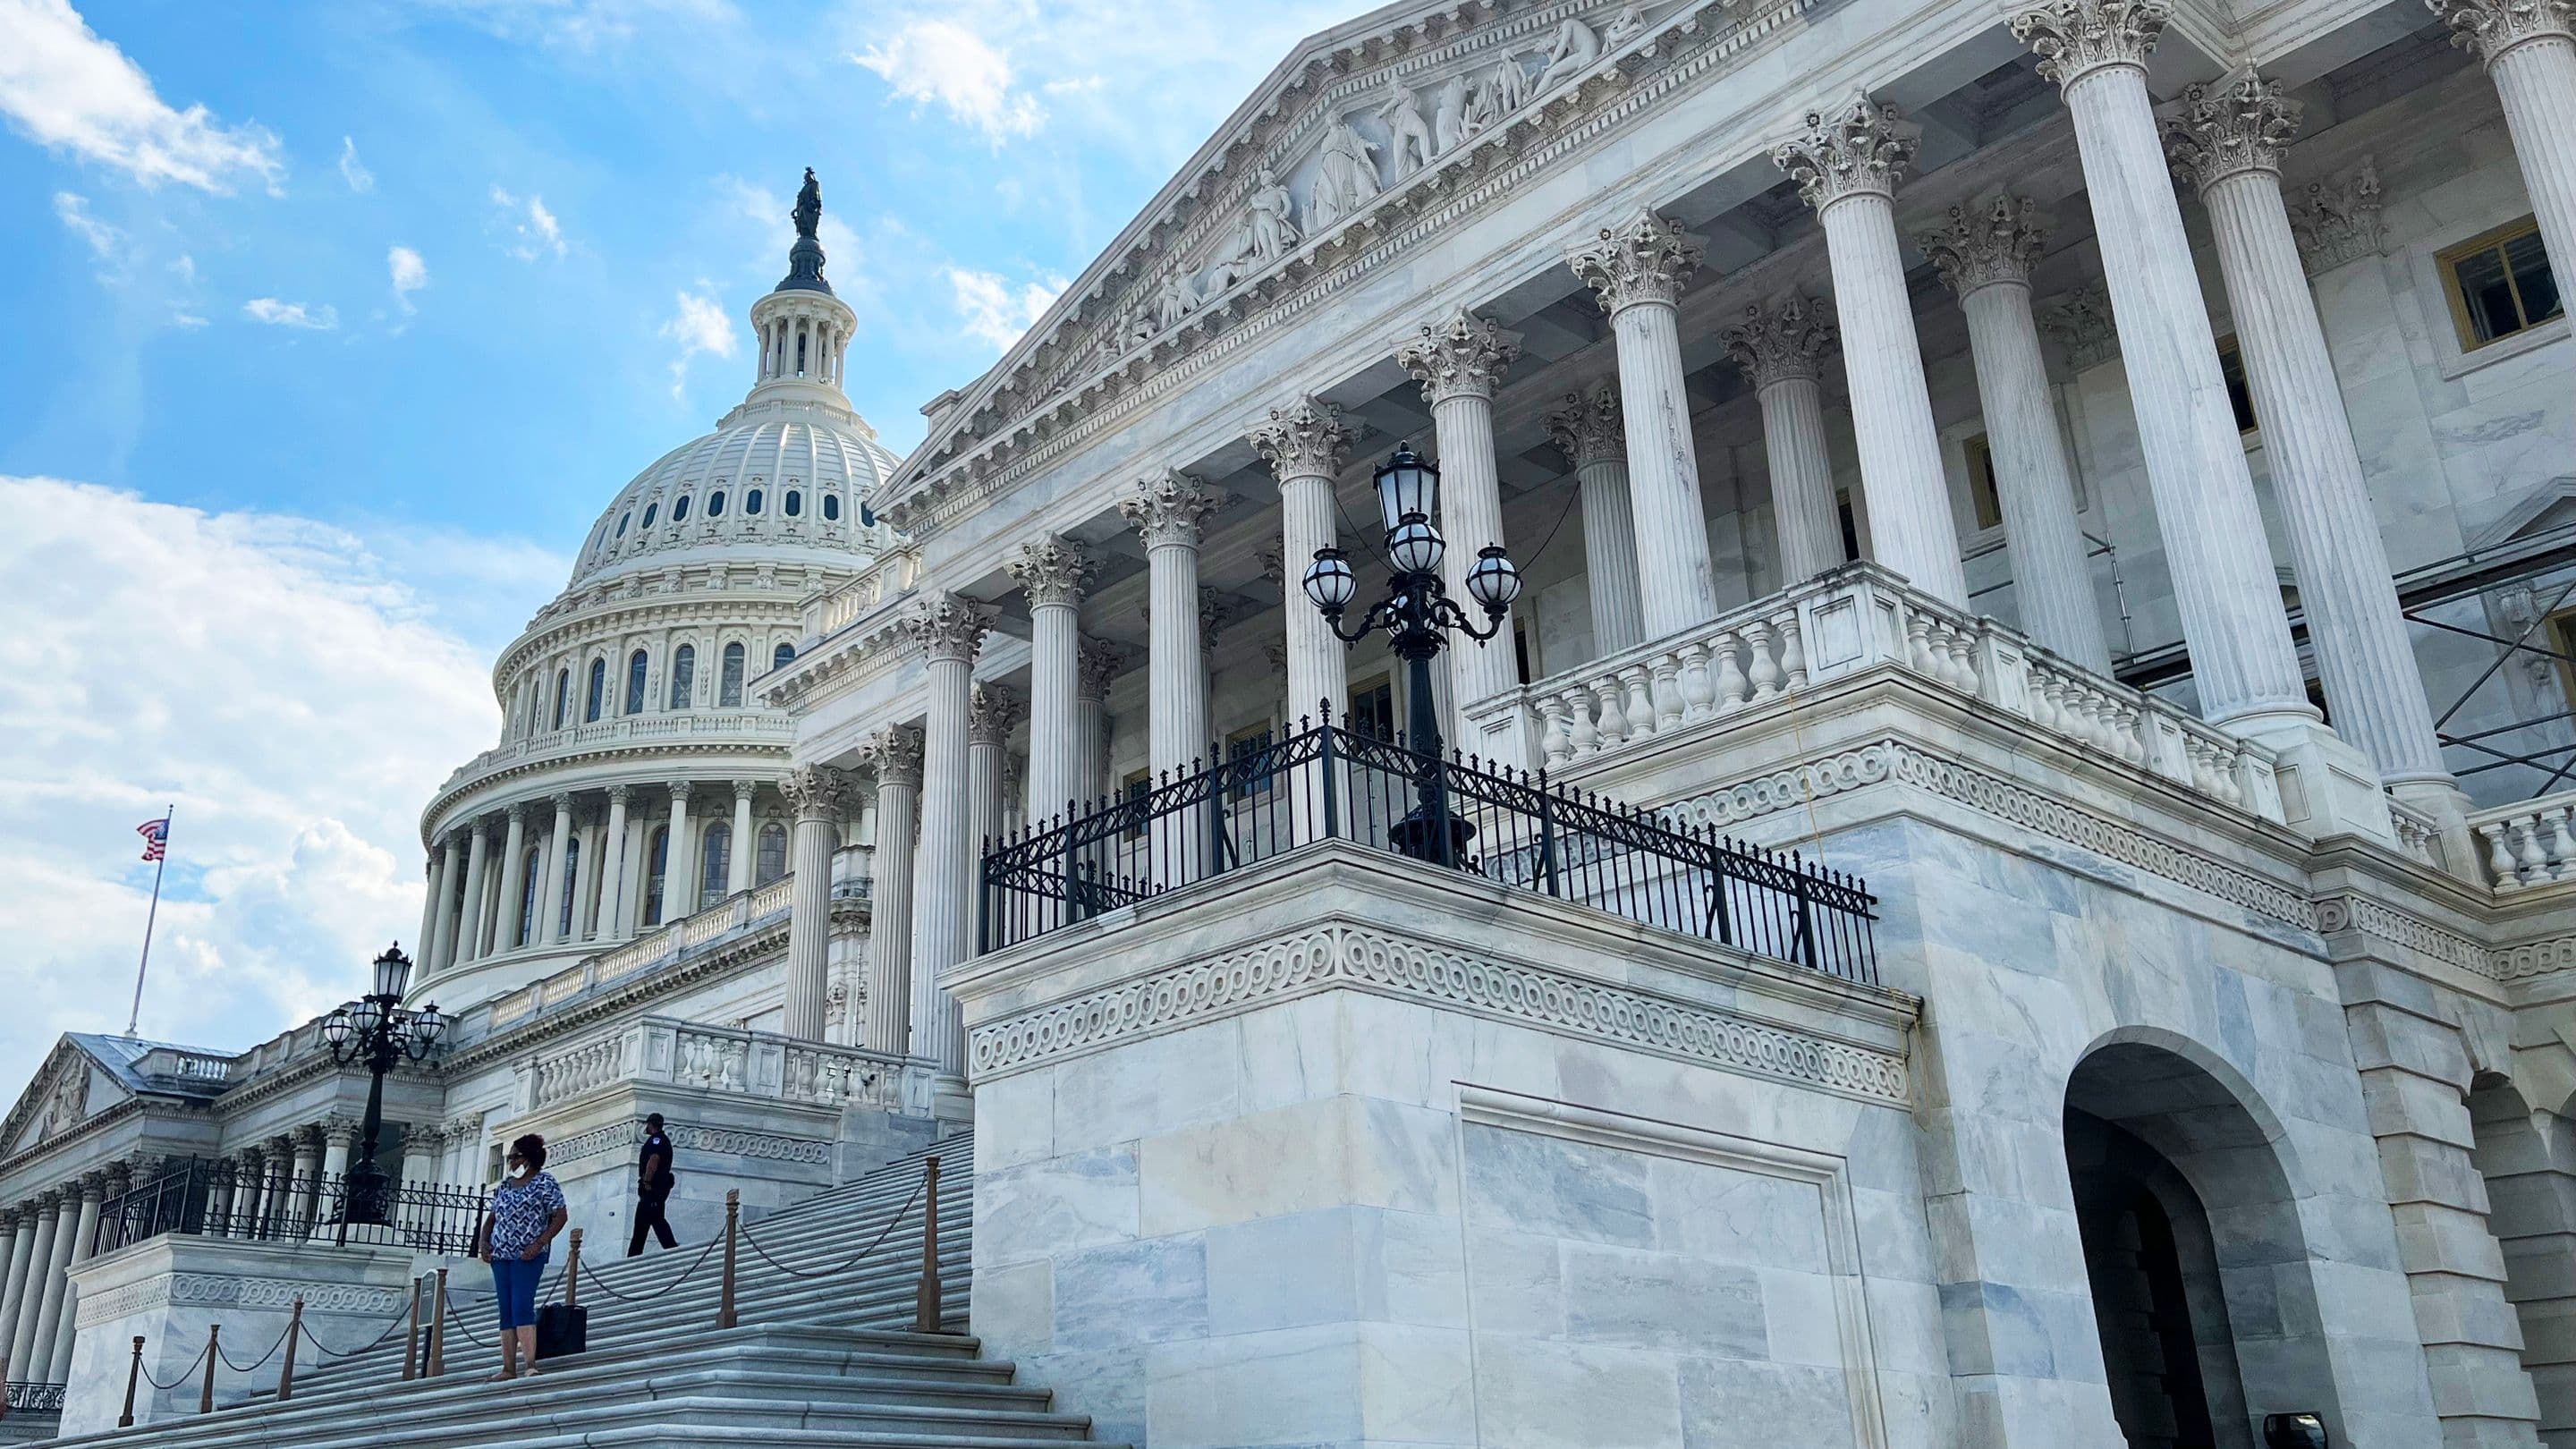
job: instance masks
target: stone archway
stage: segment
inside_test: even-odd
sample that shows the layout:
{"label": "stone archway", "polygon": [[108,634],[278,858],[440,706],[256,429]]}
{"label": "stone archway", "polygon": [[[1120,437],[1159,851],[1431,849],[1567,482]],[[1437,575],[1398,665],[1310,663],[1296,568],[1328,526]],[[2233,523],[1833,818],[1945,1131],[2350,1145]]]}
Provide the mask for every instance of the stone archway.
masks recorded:
{"label": "stone archway", "polygon": [[2507,1299],[2514,1305],[2522,1340],[2522,1363],[2532,1381],[2538,1403],[2540,1440],[2554,1449],[2576,1449],[2576,1129],[2567,1113],[2534,1112],[2519,1089],[2504,1076],[2483,1072],[2474,1080],[2467,1103],[2473,1135],[2472,1159],[2486,1186],[2489,1201],[2488,1228],[2501,1251]]}
{"label": "stone archway", "polygon": [[2323,1325],[2318,1320],[2305,1235],[2279,1124],[2186,1043],[2127,1039],[2099,1045],[2071,1073],[2065,1104],[2065,1145],[2115,1416],[2132,1449],[2255,1449],[2265,1414],[2304,1410],[2324,1413],[2339,1443],[2344,1437]]}

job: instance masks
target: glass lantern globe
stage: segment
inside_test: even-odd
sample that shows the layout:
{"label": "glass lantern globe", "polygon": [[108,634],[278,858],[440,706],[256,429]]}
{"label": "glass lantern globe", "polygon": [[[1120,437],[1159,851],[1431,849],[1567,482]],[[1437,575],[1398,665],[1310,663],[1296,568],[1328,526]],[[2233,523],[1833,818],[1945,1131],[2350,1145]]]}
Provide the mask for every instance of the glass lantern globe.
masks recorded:
{"label": "glass lantern globe", "polygon": [[360,1035],[372,1035],[381,1017],[382,1009],[378,1002],[372,999],[362,999],[346,1011],[355,1032]]}
{"label": "glass lantern globe", "polygon": [[1318,550],[1303,579],[1303,586],[1311,601],[1326,615],[1337,615],[1347,607],[1356,592],[1356,581],[1343,551],[1334,546]]}
{"label": "glass lantern globe", "polygon": [[448,1023],[433,1001],[415,1014],[413,1022],[414,1034],[423,1046],[433,1045],[440,1038]]}
{"label": "glass lantern globe", "polygon": [[342,1008],[329,1013],[321,1022],[321,1031],[327,1043],[335,1049],[345,1046],[353,1031],[353,1024],[346,1009]]}
{"label": "glass lantern globe", "polygon": [[1387,542],[1390,561],[1399,572],[1421,574],[1435,573],[1439,568],[1445,555],[1445,542],[1435,526],[1421,518],[1412,518],[1390,532]]}
{"label": "glass lantern globe", "polygon": [[1487,546],[1480,551],[1476,562],[1470,567],[1465,580],[1466,592],[1490,614],[1499,617],[1519,595],[1522,583],[1519,571],[1500,546]]}
{"label": "glass lantern globe", "polygon": [[399,950],[398,943],[373,961],[373,994],[380,997],[400,999],[406,988],[414,962]]}
{"label": "glass lantern globe", "polygon": [[1374,485],[1379,500],[1383,525],[1390,536],[1409,520],[1430,520],[1436,517],[1439,469],[1421,459],[1405,441],[1375,473]]}

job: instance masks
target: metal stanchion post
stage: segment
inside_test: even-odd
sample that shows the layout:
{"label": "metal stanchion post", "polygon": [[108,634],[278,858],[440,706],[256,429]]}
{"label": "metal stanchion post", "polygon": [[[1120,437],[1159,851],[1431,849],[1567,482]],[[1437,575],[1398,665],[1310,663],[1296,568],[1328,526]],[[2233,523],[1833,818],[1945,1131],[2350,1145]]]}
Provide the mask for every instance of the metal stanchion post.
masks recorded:
{"label": "metal stanchion post", "polygon": [[422,1293],[422,1279],[416,1277],[411,1287],[409,1318],[406,1334],[406,1349],[401,1379],[406,1382],[417,1378],[420,1362],[420,1305]]}
{"label": "metal stanchion post", "polygon": [[726,1198],[726,1216],[723,1246],[723,1262],[718,1321],[718,1328],[733,1328],[736,1324],[736,1307],[735,1303],[738,1229],[739,1225],[739,1189],[729,1189]]}
{"label": "metal stanchion post", "polygon": [[134,1410],[145,1338],[139,1335],[132,1338],[132,1354],[123,1404],[117,1427],[122,1428],[132,1427],[134,1423]]}
{"label": "metal stanchion post", "polygon": [[436,1270],[429,1336],[426,1374],[431,1377],[442,1376],[444,1371],[443,1355],[445,1334],[447,1269],[442,1266]]}
{"label": "metal stanchion post", "polygon": [[915,1332],[940,1333],[943,1313],[938,1259],[939,1159],[934,1155],[926,1159],[925,1174],[922,1260],[920,1279],[917,1287]]}
{"label": "metal stanchion post", "polygon": [[580,1269],[583,1238],[583,1228],[575,1227],[570,1230],[569,1239],[570,1245],[564,1281],[565,1306],[569,1308],[577,1306],[578,1279]]}
{"label": "metal stanchion post", "polygon": [[295,1361],[300,1339],[304,1300],[299,1294],[293,1301],[289,1327],[285,1336],[283,1362],[276,1397],[279,1402],[287,1402],[292,1398]]}
{"label": "metal stanchion post", "polygon": [[214,1382],[217,1365],[221,1357],[219,1345],[220,1324],[210,1324],[208,1345],[205,1355],[205,1365],[201,1383],[200,1414],[210,1413],[214,1405]]}

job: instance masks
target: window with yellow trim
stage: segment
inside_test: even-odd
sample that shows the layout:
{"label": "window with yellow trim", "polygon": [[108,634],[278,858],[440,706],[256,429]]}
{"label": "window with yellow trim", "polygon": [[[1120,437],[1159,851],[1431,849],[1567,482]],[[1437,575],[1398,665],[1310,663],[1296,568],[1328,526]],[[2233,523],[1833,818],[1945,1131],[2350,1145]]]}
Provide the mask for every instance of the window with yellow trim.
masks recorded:
{"label": "window with yellow trim", "polygon": [[2463,352],[2472,351],[2563,316],[2563,300],[2534,218],[2526,217],[2441,252],[2437,257]]}

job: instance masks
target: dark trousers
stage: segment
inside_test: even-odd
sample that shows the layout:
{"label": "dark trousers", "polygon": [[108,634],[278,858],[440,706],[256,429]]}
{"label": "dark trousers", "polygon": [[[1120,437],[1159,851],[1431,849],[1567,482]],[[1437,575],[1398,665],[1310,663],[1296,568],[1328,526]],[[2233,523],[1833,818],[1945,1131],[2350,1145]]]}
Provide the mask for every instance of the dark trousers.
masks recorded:
{"label": "dark trousers", "polygon": [[638,1193],[633,1230],[627,1256],[636,1256],[642,1252],[648,1232],[657,1237],[661,1247],[667,1250],[677,1247],[677,1240],[665,1216],[668,1189]]}

